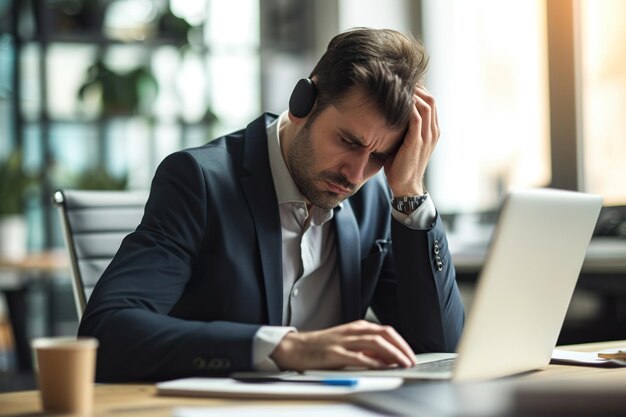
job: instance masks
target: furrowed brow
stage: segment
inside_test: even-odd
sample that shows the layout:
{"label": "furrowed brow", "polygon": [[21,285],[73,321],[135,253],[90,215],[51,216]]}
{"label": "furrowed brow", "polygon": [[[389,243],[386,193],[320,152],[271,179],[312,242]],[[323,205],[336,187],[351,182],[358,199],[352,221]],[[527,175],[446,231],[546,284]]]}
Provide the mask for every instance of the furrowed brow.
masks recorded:
{"label": "furrowed brow", "polygon": [[[339,130],[342,135],[351,142],[356,145],[364,148],[366,147],[362,140],[351,132],[345,130],[340,128]],[[372,155],[383,160],[384,160],[392,156],[396,151],[396,147],[386,152],[372,152]]]}

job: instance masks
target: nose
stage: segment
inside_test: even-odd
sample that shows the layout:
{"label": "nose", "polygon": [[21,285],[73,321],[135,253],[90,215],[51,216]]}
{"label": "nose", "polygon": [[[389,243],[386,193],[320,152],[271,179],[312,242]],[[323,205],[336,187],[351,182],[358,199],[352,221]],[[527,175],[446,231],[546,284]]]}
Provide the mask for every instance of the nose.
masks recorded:
{"label": "nose", "polygon": [[344,161],[340,172],[347,180],[353,184],[358,185],[362,184],[366,178],[369,159],[369,152],[365,151],[357,154],[352,154],[349,158]]}

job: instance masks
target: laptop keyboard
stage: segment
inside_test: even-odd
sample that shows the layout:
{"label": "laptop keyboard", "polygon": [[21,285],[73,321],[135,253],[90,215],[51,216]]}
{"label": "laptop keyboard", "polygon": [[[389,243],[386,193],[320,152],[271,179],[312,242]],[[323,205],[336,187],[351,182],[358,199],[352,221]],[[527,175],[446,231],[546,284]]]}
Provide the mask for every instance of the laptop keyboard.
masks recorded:
{"label": "laptop keyboard", "polygon": [[444,372],[451,372],[453,368],[456,358],[448,358],[431,362],[419,363],[411,368],[409,369],[421,372],[433,373]]}

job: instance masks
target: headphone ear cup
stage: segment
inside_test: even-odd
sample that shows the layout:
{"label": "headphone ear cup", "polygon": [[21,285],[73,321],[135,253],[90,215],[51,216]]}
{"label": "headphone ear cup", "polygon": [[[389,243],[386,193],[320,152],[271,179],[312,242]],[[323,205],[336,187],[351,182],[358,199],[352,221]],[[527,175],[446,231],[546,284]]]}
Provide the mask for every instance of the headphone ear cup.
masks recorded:
{"label": "headphone ear cup", "polygon": [[316,99],[316,89],[312,80],[308,78],[303,78],[298,81],[291,95],[289,102],[289,110],[294,117],[302,118],[307,116],[312,109]]}

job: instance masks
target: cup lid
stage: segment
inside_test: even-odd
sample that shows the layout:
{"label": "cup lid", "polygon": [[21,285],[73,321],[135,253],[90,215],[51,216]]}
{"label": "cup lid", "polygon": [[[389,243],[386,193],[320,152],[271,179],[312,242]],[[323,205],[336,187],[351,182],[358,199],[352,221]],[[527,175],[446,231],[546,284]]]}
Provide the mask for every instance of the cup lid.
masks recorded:
{"label": "cup lid", "polygon": [[31,343],[32,348],[36,349],[47,348],[97,348],[99,344],[98,340],[93,337],[39,337],[33,339]]}

